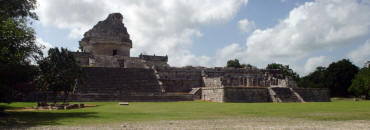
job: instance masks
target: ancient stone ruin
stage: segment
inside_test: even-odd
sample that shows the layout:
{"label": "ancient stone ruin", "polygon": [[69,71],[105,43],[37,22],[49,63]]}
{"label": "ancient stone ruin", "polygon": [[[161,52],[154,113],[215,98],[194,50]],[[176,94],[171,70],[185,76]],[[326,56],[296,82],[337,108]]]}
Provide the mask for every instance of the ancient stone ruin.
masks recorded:
{"label": "ancient stone ruin", "polygon": [[69,100],[76,101],[177,101],[204,100],[218,102],[290,102],[325,101],[330,101],[329,94],[327,89],[311,89],[297,88],[295,82],[289,77],[283,76],[281,71],[277,70],[268,70],[253,68],[228,68],[220,67],[216,68],[196,67],[172,67],[167,64],[168,56],[142,55],[138,57],[130,57],[130,50],[132,47],[132,42],[126,28],[122,22],[123,16],[119,13],[114,13],[109,15],[107,19],[99,22],[90,30],[85,33],[83,39],[79,42],[83,52],[75,52],[74,55],[76,59],[83,68],[86,75],[86,80],[83,86],[78,87],[78,91],[73,94]]}

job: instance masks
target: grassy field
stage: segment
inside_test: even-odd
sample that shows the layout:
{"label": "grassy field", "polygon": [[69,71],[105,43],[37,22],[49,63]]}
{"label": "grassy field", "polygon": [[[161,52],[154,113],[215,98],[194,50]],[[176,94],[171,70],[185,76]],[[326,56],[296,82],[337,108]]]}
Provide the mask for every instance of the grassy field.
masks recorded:
{"label": "grassy field", "polygon": [[18,126],[61,125],[79,125],[100,124],[130,121],[145,121],[168,120],[202,120],[215,119],[267,117],[276,118],[303,119],[324,121],[370,120],[370,101],[360,101],[336,100],[332,102],[300,103],[222,103],[200,102],[130,102],[130,105],[126,106],[119,106],[117,102],[87,102],[84,104],[93,104],[98,106],[80,109],[68,110],[40,111],[23,111],[15,110],[16,108],[31,107],[35,105],[35,103],[28,103],[22,102],[7,104],[0,104],[3,107],[7,107],[9,115],[5,117],[0,117],[0,126]]}

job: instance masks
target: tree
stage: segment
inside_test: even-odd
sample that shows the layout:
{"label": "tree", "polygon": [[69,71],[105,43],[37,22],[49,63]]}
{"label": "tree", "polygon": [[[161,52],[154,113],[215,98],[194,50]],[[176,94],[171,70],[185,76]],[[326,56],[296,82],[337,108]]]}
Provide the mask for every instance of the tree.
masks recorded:
{"label": "tree", "polygon": [[299,75],[296,73],[290,68],[289,69],[289,65],[284,65],[276,63],[271,63],[273,64],[268,64],[266,68],[267,69],[276,69],[281,70],[284,76],[289,76],[293,78],[293,80],[298,81],[299,79]]}
{"label": "tree", "polygon": [[299,87],[312,88],[326,88],[327,86],[325,85],[326,73],[326,68],[324,67],[318,66],[315,71],[309,74],[308,75],[301,78],[300,79],[297,83],[297,84]]}
{"label": "tree", "polygon": [[231,60],[227,61],[227,67],[240,68],[242,68],[241,64],[240,64],[238,59],[233,59],[235,60]]}
{"label": "tree", "polygon": [[351,85],[348,89],[348,91],[356,96],[366,95],[365,96],[366,99],[370,99],[370,68],[368,67],[364,67],[366,68],[363,68],[358,72],[353,80]]}
{"label": "tree", "polygon": [[78,65],[71,52],[64,48],[59,49],[57,48],[51,48],[48,52],[48,57],[43,59],[38,62],[40,71],[40,74],[37,80],[39,87],[41,91],[45,92],[46,96],[50,91],[53,96],[54,102],[55,104],[59,93],[64,93],[64,103],[68,97],[68,95],[76,89],[76,87],[82,83],[82,68]]}
{"label": "tree", "polygon": [[345,97],[349,95],[348,91],[347,91],[349,87],[351,84],[352,79],[354,78],[358,71],[359,70],[357,66],[353,65],[348,59],[342,59],[342,60],[335,62],[331,63],[326,70],[325,77],[326,77],[325,84],[330,90],[331,94],[331,96],[336,97]]}
{"label": "tree", "polygon": [[33,19],[38,20],[38,18],[35,12],[30,11],[33,10],[36,8],[36,0],[1,0],[0,3],[0,14],[2,18],[22,18],[29,17]]}
{"label": "tree", "polygon": [[36,6],[36,0],[1,0],[0,3],[0,77],[0,102],[9,102],[12,100],[15,89],[13,89],[21,83],[28,83],[32,81],[34,74],[35,76],[34,66],[30,65],[31,59],[38,59],[42,54],[40,47],[35,44],[35,39],[34,30],[30,27],[28,27],[28,19],[32,19],[37,20],[37,15],[30,10],[34,10]]}

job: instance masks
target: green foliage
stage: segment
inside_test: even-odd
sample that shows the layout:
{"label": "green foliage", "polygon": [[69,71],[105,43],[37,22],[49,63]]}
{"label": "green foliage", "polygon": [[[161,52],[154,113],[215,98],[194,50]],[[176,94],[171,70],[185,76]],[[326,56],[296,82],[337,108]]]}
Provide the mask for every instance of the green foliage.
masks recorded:
{"label": "green foliage", "polygon": [[366,99],[370,99],[370,68],[364,67],[366,68],[363,68],[357,73],[355,77],[352,81],[352,83],[348,90],[350,92],[357,96],[365,95],[366,97]]}
{"label": "green foliage", "polygon": [[230,60],[227,62],[227,66],[226,67],[241,68],[256,68],[250,64],[240,64],[238,59],[233,59],[235,60]]}
{"label": "green foliage", "polygon": [[40,71],[40,75],[37,80],[40,90],[46,93],[51,91],[53,94],[54,98],[54,102],[56,102],[56,97],[59,92],[63,92],[66,98],[68,97],[69,93],[73,92],[76,88],[77,86],[81,84],[82,78],[82,71],[80,66],[78,65],[71,52],[64,48],[60,48],[62,49],[60,50],[57,48],[51,48],[48,52],[48,57],[47,57],[43,59],[38,62]]}
{"label": "green foliage", "polygon": [[227,66],[226,67],[240,68],[242,68],[241,64],[240,64],[238,59],[233,59],[235,60],[231,60],[227,61]]}
{"label": "green foliage", "polygon": [[354,77],[358,71],[358,67],[357,67],[351,63],[348,59],[344,59],[339,61],[331,63],[328,67],[329,68],[321,67],[317,67],[316,70],[308,75],[301,78],[298,83],[298,86],[302,87],[311,88],[329,88],[331,92],[331,96],[334,97],[344,97],[349,95],[348,91],[347,91],[349,86],[351,85],[351,81]]}
{"label": "green foliage", "polygon": [[276,63],[271,63],[273,64],[268,64],[266,68],[267,69],[274,69],[281,70],[284,76],[289,76],[293,78],[293,80],[298,81],[299,79],[299,75],[290,68],[289,69],[289,65],[284,65]]}
{"label": "green foliage", "polygon": [[0,14],[2,18],[16,18],[23,17],[21,18],[29,17],[33,19],[37,20],[38,18],[35,12],[30,11],[33,10],[36,8],[36,0],[1,0],[0,3]]}
{"label": "green foliage", "polygon": [[326,78],[326,68],[324,67],[317,67],[315,71],[306,76],[302,77],[297,83],[297,84],[299,87],[310,88],[326,88],[325,80]]}
{"label": "green foliage", "polygon": [[347,91],[349,87],[351,84],[352,79],[354,78],[358,71],[359,70],[357,66],[353,65],[348,59],[344,59],[339,61],[331,63],[326,70],[326,81],[325,79],[326,86],[328,86],[331,92],[331,96],[340,97],[344,97],[349,95],[348,91]]}
{"label": "green foliage", "polygon": [[0,78],[0,102],[11,102],[14,93],[17,93],[15,89],[13,89],[23,84],[29,84],[32,80],[35,74],[34,67],[30,65],[31,58],[38,59],[42,54],[40,48],[35,44],[35,40],[34,31],[31,27],[28,27],[27,19],[29,18],[38,20],[35,13],[31,11],[36,7],[36,0],[1,0],[0,3],[0,76],[3,78]]}

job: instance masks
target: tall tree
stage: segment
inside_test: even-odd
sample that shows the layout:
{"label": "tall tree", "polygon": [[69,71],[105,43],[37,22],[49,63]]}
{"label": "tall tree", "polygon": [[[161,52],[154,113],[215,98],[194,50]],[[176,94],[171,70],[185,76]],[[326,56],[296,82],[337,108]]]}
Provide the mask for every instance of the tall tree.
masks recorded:
{"label": "tall tree", "polygon": [[359,96],[364,95],[366,99],[370,99],[370,68],[368,67],[364,67],[366,68],[363,68],[357,73],[355,77],[352,81],[352,83],[348,90],[348,91],[356,96]]}
{"label": "tall tree", "polygon": [[37,16],[33,11],[36,7],[36,0],[1,0],[0,3],[0,77],[0,102],[10,102],[12,98],[12,93],[14,93],[14,87],[22,83],[26,83],[30,82],[33,78],[35,72],[30,72],[31,70],[35,70],[30,63],[31,59],[37,59],[42,53],[39,46],[35,45],[35,38],[34,31],[29,25],[28,19],[32,19],[37,20]]}
{"label": "tall tree", "polygon": [[326,68],[320,66],[315,69],[315,71],[309,74],[308,75],[301,78],[300,79],[297,83],[297,84],[299,87],[312,88],[325,88],[327,87],[325,83],[326,76]]}
{"label": "tall tree", "polygon": [[351,84],[352,79],[353,79],[359,70],[357,66],[353,65],[352,62],[347,59],[342,59],[342,60],[335,62],[331,63],[326,70],[326,80],[325,82],[331,92],[331,96],[336,97],[344,97],[349,95],[348,91],[347,91],[349,87]]}
{"label": "tall tree", "polygon": [[241,64],[240,64],[238,59],[233,59],[235,60],[231,60],[227,61],[227,66],[226,67],[240,68],[242,68]]}
{"label": "tall tree", "polygon": [[65,97],[64,98],[64,103],[69,94],[75,90],[78,85],[80,85],[83,77],[81,67],[78,65],[71,52],[64,48],[59,49],[57,48],[51,48],[48,52],[48,57],[44,58],[38,62],[40,70],[40,75],[38,78],[38,82],[39,88],[47,94],[50,92],[52,92],[54,103],[56,103],[56,98],[58,94],[63,93]]}
{"label": "tall tree", "polygon": [[284,76],[289,76],[293,78],[293,80],[298,81],[299,79],[299,75],[290,68],[289,65],[284,65],[276,63],[271,63],[273,64],[268,64],[266,68],[267,69],[276,69],[281,70]]}

